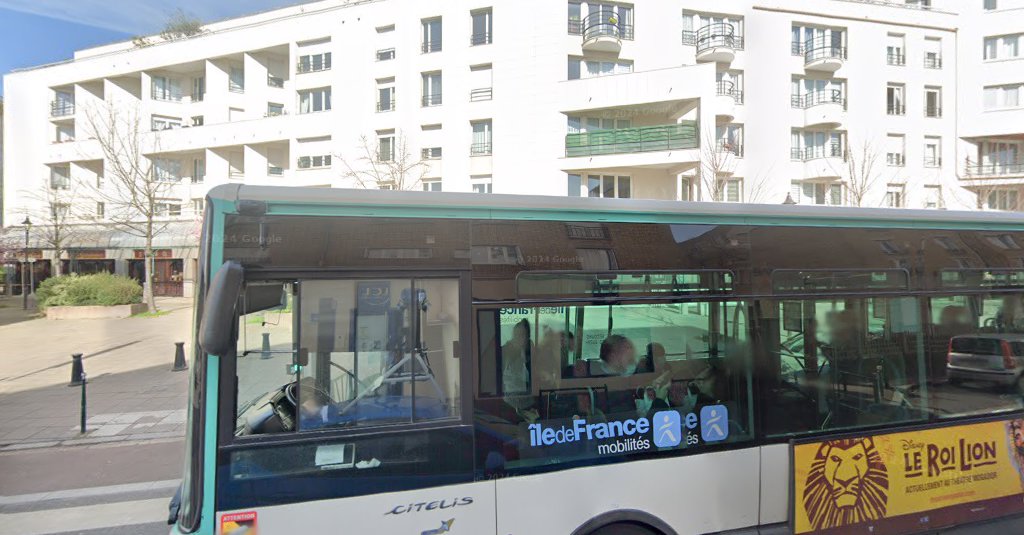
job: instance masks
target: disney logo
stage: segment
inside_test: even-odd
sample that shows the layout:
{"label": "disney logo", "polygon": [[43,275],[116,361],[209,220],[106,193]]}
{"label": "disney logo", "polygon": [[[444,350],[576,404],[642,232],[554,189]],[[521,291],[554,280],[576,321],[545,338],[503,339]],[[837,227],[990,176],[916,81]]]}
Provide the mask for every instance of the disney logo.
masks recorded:
{"label": "disney logo", "polygon": [[925,444],[922,442],[918,442],[911,439],[903,439],[901,440],[903,451],[914,450],[920,450],[925,448]]}

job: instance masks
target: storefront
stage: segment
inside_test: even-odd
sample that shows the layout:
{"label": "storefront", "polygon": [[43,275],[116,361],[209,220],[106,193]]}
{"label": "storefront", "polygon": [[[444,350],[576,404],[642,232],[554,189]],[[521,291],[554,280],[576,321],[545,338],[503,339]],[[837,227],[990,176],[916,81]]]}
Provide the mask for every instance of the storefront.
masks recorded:
{"label": "storefront", "polygon": [[[172,249],[157,249],[152,252],[154,257],[152,274],[153,290],[155,296],[180,297],[184,296],[184,259],[172,257],[173,253]],[[144,281],[145,251],[137,248],[133,253],[133,259],[128,261],[128,275],[141,283]]]}

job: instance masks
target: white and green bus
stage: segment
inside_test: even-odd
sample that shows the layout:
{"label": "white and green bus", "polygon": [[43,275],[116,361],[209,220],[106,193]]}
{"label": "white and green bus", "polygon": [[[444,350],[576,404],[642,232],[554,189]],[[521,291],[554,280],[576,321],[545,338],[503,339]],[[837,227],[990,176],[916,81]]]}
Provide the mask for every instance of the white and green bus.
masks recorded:
{"label": "white and green bus", "polygon": [[[208,196],[201,242],[185,470],[173,533],[259,533],[668,534],[787,532],[790,528],[790,441],[978,420],[1023,409],[1016,358],[1024,354],[1024,267],[1024,219],[1014,214],[273,187],[218,185]],[[976,376],[951,378],[952,340],[996,340],[997,365],[975,362]]]}

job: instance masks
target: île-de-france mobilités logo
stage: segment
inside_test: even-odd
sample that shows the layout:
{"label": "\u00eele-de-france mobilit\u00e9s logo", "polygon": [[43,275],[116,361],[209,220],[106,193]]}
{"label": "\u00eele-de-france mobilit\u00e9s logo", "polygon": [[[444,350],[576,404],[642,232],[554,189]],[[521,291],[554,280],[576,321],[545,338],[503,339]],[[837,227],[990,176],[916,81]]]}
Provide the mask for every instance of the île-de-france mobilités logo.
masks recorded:
{"label": "\u00eele-de-france mobilit\u00e9s logo", "polygon": [[819,446],[806,479],[803,494],[803,504],[810,524],[814,530],[832,528],[880,519],[886,516],[889,488],[889,476],[885,465],[871,438],[851,438],[826,441]]}

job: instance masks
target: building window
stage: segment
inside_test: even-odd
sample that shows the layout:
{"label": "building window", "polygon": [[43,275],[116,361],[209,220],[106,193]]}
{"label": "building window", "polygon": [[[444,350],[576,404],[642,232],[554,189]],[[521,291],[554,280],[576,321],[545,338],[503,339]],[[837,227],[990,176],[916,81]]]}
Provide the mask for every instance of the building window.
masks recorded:
{"label": "building window", "polygon": [[331,69],[331,52],[326,52],[322,53],[298,56],[297,67],[297,74],[329,70]]}
{"label": "building window", "polygon": [[421,21],[422,29],[422,41],[421,52],[426,53],[437,52],[442,50],[442,19],[438,16],[437,18],[425,19]]}
{"label": "building window", "polygon": [[442,74],[439,72],[422,73],[422,106],[425,107],[437,106],[442,104]]}
{"label": "building window", "polygon": [[805,109],[823,104],[836,103],[845,106],[846,82],[841,79],[831,79],[827,80],[798,77],[793,77],[791,81],[791,107]]}
{"label": "building window", "polygon": [[743,126],[736,124],[716,126],[716,150],[721,153],[727,154],[731,154],[736,157],[743,157]]}
{"label": "building window", "polygon": [[573,35],[582,35],[582,30],[581,5],[578,1],[570,1],[568,4],[568,34]]}
{"label": "building window", "polygon": [[602,175],[587,175],[587,197],[593,197],[616,198],[631,198],[631,176]]}
{"label": "building window", "polygon": [[943,208],[941,185],[924,185],[924,199],[925,197],[924,207],[928,209],[938,209]]}
{"label": "building window", "polygon": [[805,61],[829,57],[846,59],[846,37],[844,29],[837,28],[795,25],[791,27],[792,37],[791,54],[797,56],[804,56]]}
{"label": "building window", "polygon": [[96,202],[96,208],[95,215],[96,219],[105,219],[105,206],[104,202]]}
{"label": "building window", "polygon": [[925,87],[925,108],[924,112],[926,117],[935,118],[939,118],[942,116],[941,95],[941,88],[937,87]]}
{"label": "building window", "polygon": [[153,160],[153,170],[156,180],[164,182],[177,182],[181,180],[181,161],[177,159],[157,158]]}
{"label": "building window", "polygon": [[307,156],[299,157],[297,163],[299,169],[319,169],[332,167],[331,166],[332,155],[328,154],[327,155]]}
{"label": "building window", "polygon": [[395,136],[392,130],[385,133],[378,133],[378,144],[377,159],[381,162],[389,162],[394,161],[395,155]]}
{"label": "building window", "polygon": [[230,68],[229,83],[229,91],[239,93],[244,92],[244,71],[242,68],[232,67]]}
{"label": "building window", "polygon": [[63,166],[53,166],[50,168],[51,172],[50,177],[50,188],[56,190],[66,190],[70,188],[70,165],[65,165]]}
{"label": "building window", "polygon": [[151,95],[154,100],[169,101],[180,101],[182,98],[181,88],[178,80],[169,78],[164,76],[153,76],[151,79]]}
{"label": "building window", "polygon": [[63,203],[55,202],[50,205],[51,214],[52,218],[60,222],[67,218],[70,212],[70,203]]}
{"label": "building window", "polygon": [[887,54],[887,65],[904,66],[906,62],[906,56],[904,51],[905,43],[905,36],[902,34],[888,34],[886,50]]}
{"label": "building window", "polygon": [[75,126],[71,123],[66,125],[59,125],[56,127],[55,142],[60,143],[74,141],[75,137]]}
{"label": "building window", "polygon": [[151,119],[152,123],[152,131],[158,131],[181,127],[181,118],[157,115],[153,115]]}
{"label": "building window", "polygon": [[905,136],[901,134],[888,134],[886,141],[886,162],[888,166],[901,167],[905,166]]}
{"label": "building window", "polygon": [[792,182],[791,196],[793,200],[799,204],[809,204],[837,206],[842,205],[843,187],[841,183],[832,183],[798,182]]}
{"label": "building window", "polygon": [[192,79],[192,90],[191,101],[203,101],[205,94],[205,76],[199,76]]}
{"label": "building window", "polygon": [[299,113],[301,114],[318,112],[331,110],[331,87],[299,91]]}
{"label": "building window", "polygon": [[424,179],[422,182],[423,191],[427,191],[436,192],[442,191],[442,183],[441,179]]}
{"label": "building window", "polygon": [[386,49],[380,49],[376,51],[376,61],[386,61],[395,59],[395,48],[388,48]]}
{"label": "building window", "polygon": [[191,201],[191,209],[194,214],[198,216],[201,216],[204,210],[205,202],[203,198],[192,198]]}
{"label": "building window", "polygon": [[884,200],[884,206],[891,208],[900,208],[904,207],[905,197],[904,199],[905,186],[902,184],[888,184],[887,187]]}
{"label": "building window", "polygon": [[199,115],[201,116],[193,116],[190,118],[191,122],[191,126],[195,127],[198,126],[203,126],[204,124],[204,116]]}
{"label": "building window", "polygon": [[470,67],[470,102],[492,100],[493,96],[493,89],[492,64],[475,65]]}
{"label": "building window", "polygon": [[488,120],[476,121],[471,122],[473,139],[470,152],[472,156],[492,155],[492,122],[489,118]]}
{"label": "building window", "polygon": [[718,190],[715,194],[715,201],[720,202],[730,202],[737,203],[742,201],[742,178],[734,178],[719,181]]}
{"label": "building window", "polygon": [[627,60],[606,61],[588,60],[579,57],[570,56],[568,60],[568,79],[572,80],[584,78],[591,78],[616,74],[630,73],[633,72],[633,60]]}
{"label": "building window", "polygon": [[941,158],[941,138],[933,136],[926,136],[924,146],[924,156],[923,165],[926,167],[941,167],[942,163]]}
{"label": "building window", "polygon": [[377,112],[387,112],[394,111],[395,107],[395,97],[396,95],[394,86],[395,80],[393,77],[377,80]]}
{"label": "building window", "polygon": [[992,86],[988,86],[984,87],[984,109],[989,110],[1011,108],[1018,108],[1021,104],[1021,94],[1024,89],[1024,84],[1012,84],[1014,85]]}
{"label": "building window", "polygon": [[985,208],[992,210],[1017,211],[1021,209],[1018,199],[1019,197],[1018,191],[1013,189],[997,189],[988,193],[987,198],[984,199],[985,203]]}
{"label": "building window", "polygon": [[818,158],[839,158],[844,157],[845,136],[842,132],[809,131],[795,129],[791,131],[791,160],[805,161]]}
{"label": "building window", "polygon": [[471,176],[471,185],[473,193],[492,193],[492,175],[478,175],[476,176]]}
{"label": "building window", "polygon": [[941,38],[926,37],[924,41],[925,52],[924,57],[924,67],[932,69],[942,69],[941,54]]}
{"label": "building window", "polygon": [[905,115],[905,86],[901,84],[889,84],[886,89],[887,115]]}
{"label": "building window", "polygon": [[984,0],[984,10],[989,11],[997,9],[997,0]]}
{"label": "building window", "polygon": [[1011,59],[1020,57],[1020,42],[1024,34],[1015,34],[1002,36],[986,37],[984,40],[984,60],[1007,59]]}
{"label": "building window", "polygon": [[280,103],[267,102],[267,108],[266,117],[273,117],[280,116],[285,114],[284,109],[284,105]]}
{"label": "building window", "polygon": [[161,217],[172,217],[181,215],[181,204],[171,199],[162,199],[155,203],[154,204],[154,211],[156,216]]}
{"label": "building window", "polygon": [[472,24],[471,46],[483,45],[492,43],[492,10],[489,8],[481,10],[471,12]]}
{"label": "building window", "polygon": [[567,174],[567,196],[574,197],[580,197],[582,194],[582,177],[578,174]]}
{"label": "building window", "polygon": [[426,160],[434,160],[442,158],[442,147],[430,147],[426,148],[421,148],[421,159]]}

